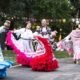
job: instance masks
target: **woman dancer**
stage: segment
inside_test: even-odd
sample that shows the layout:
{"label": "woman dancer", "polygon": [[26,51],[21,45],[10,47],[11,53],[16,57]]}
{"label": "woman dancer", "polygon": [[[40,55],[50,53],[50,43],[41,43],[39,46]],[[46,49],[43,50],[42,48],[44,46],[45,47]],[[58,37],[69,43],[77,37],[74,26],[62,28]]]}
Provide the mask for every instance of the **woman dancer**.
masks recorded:
{"label": "woman dancer", "polygon": [[[65,48],[69,53],[73,53],[73,57],[74,63],[79,64],[80,58],[80,23],[75,30],[71,30],[73,31],[64,39],[65,40],[61,42],[65,42],[61,44],[64,44],[62,45],[64,49]],[[64,43],[67,42],[67,44]],[[69,44],[69,48],[68,46]]]}
{"label": "woman dancer", "polygon": [[[17,62],[20,64],[31,67],[33,69],[31,70],[44,71],[52,71],[57,69],[58,67],[58,62],[53,53],[53,51],[50,43],[48,39],[46,38],[41,37],[43,36],[36,35],[35,38],[37,40],[38,44],[35,52],[33,49],[33,45],[31,49],[30,44],[32,45],[32,43],[31,39],[33,39],[33,35],[30,29],[28,34],[28,30],[26,29],[27,32],[25,32],[25,28],[22,29],[24,30],[20,29],[20,30],[15,30],[14,32],[18,34],[18,32],[20,36],[20,32],[21,34],[21,35],[19,39],[17,41],[12,34],[10,33],[12,32],[8,33],[7,38],[7,44],[11,46],[17,55]],[[27,29],[29,27],[30,23],[30,21],[27,25]],[[29,40],[31,41],[29,45],[29,43],[28,39]],[[22,32],[20,31],[21,30],[22,30]]]}

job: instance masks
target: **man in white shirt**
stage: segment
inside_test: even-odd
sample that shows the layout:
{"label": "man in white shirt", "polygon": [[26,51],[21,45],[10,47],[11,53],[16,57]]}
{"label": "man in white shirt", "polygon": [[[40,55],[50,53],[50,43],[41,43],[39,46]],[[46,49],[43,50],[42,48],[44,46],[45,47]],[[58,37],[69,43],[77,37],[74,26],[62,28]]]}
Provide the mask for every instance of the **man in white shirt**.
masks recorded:
{"label": "man in white shirt", "polygon": [[[10,25],[10,21],[8,20],[6,20],[3,26],[0,27],[0,34],[4,32],[6,32],[6,30],[8,30]],[[0,43],[0,61],[3,61],[4,59],[1,49],[1,42]],[[1,41],[1,37],[0,40]],[[3,36],[3,35],[2,34],[2,36]]]}
{"label": "man in white shirt", "polygon": [[51,29],[52,28],[48,27],[46,19],[42,19],[41,22],[41,26],[38,31],[39,35],[40,34],[45,38],[51,39],[50,38],[51,33]]}
{"label": "man in white shirt", "polygon": [[4,51],[5,43],[6,33],[8,32],[10,25],[11,22],[8,20],[6,20],[3,25],[3,26],[0,27],[0,41],[1,47]]}
{"label": "man in white shirt", "polygon": [[0,27],[0,33],[5,32],[8,28],[9,30],[10,25],[10,21],[8,20],[6,20],[3,26]]}

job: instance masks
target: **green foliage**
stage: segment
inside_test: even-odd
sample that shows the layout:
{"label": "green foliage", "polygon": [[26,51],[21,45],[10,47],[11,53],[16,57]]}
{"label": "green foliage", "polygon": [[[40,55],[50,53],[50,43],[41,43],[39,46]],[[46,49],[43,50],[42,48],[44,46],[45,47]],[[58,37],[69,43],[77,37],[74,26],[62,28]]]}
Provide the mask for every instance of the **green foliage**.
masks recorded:
{"label": "green foliage", "polygon": [[69,0],[35,0],[35,3],[33,7],[34,12],[33,13],[34,16],[40,18],[46,17],[47,18],[67,18],[71,17],[70,12],[71,14],[71,8],[70,10],[71,4],[67,1]]}
{"label": "green foliage", "polygon": [[67,18],[71,17],[71,12],[72,12],[70,8],[71,7],[71,3],[70,5],[69,0],[1,0],[0,2],[1,6],[0,4],[0,9],[1,11],[10,15],[24,16],[31,17],[35,17],[39,19],[42,18],[46,17],[44,18]]}
{"label": "green foliage", "polygon": [[[64,35],[70,32],[71,30],[71,29],[67,27],[69,26],[70,28],[70,24],[69,20],[72,16],[72,12],[73,13],[75,12],[75,8],[71,2],[70,1],[72,0],[0,0],[0,14],[2,17],[1,12],[4,14],[4,13],[9,17],[18,16],[20,18],[25,17],[29,18],[32,17],[38,19],[36,20],[41,20],[42,18],[55,19],[53,20],[60,19],[67,19],[67,22],[65,23],[53,23],[52,27],[55,27],[55,29],[58,29],[58,32],[61,27],[63,29],[63,33],[62,34]],[[20,21],[15,21],[17,26],[23,25],[22,24],[22,22]]]}
{"label": "green foliage", "polygon": [[10,0],[10,1],[9,14],[12,15],[23,16],[24,14],[25,2],[24,4],[23,0]]}
{"label": "green foliage", "polygon": [[56,51],[55,54],[56,57],[59,58],[69,58],[70,57],[66,51]]}

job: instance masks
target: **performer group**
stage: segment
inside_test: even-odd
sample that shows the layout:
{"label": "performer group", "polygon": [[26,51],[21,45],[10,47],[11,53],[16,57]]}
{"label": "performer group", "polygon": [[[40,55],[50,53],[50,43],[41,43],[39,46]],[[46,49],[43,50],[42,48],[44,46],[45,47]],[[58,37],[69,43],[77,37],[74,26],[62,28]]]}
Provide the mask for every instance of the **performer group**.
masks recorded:
{"label": "performer group", "polygon": [[[6,32],[6,43],[9,47],[13,48],[12,49],[16,54],[16,59],[17,63],[23,65],[21,66],[26,66],[32,68],[32,70],[39,71],[52,71],[57,69],[58,67],[59,69],[59,63],[54,54],[53,47],[51,41],[53,40],[54,42],[54,37],[56,36],[57,32],[58,31],[51,31],[51,28],[48,26],[49,24],[46,19],[42,19],[41,24],[41,26],[38,26],[36,30],[34,31],[36,32],[32,32],[31,28],[32,26],[31,21],[27,21],[26,24],[27,25],[23,28],[13,30],[9,30],[10,22],[9,20],[6,21],[2,27],[0,27],[0,33],[5,32]],[[66,37],[57,43],[56,44],[57,47],[56,50],[66,50],[69,54],[70,55],[72,54],[73,55],[73,59],[74,63],[79,64],[80,56],[80,23],[75,30],[72,30],[70,34]],[[1,58],[3,57],[3,55],[1,54],[0,60],[1,62]]]}
{"label": "performer group", "polygon": [[[9,32],[8,31],[6,41],[8,45],[12,48],[13,48],[14,51],[17,55],[16,59],[18,63],[24,65],[22,66],[27,66],[32,68],[32,70],[43,71],[51,71],[55,70],[59,67],[58,60],[56,59],[54,54],[53,51],[50,41],[50,37],[51,39],[54,35],[55,37],[56,32],[55,34],[51,32],[51,30],[48,26],[46,20],[47,19],[43,19],[41,22],[42,26],[33,33],[31,30],[31,22],[29,21],[27,21],[26,26],[27,27],[23,28]],[[37,44],[35,46],[35,52],[34,50],[33,43],[36,41]],[[15,39],[15,33],[17,37]]]}

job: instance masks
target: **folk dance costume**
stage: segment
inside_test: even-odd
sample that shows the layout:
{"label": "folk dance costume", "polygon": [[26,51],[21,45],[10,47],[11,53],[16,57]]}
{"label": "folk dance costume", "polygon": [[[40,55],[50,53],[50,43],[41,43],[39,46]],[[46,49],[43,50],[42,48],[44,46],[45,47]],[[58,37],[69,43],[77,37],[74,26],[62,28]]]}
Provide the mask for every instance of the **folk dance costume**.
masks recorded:
{"label": "folk dance costume", "polygon": [[[64,42],[63,44],[63,40],[61,44],[63,48],[66,48],[64,49],[68,51],[68,53],[73,53],[73,59],[75,63],[79,63],[78,62],[80,59],[80,29],[75,29],[77,30],[73,30],[64,40]],[[68,44],[65,45],[64,43],[66,42]]]}
{"label": "folk dance costume", "polygon": [[75,29],[77,30],[74,30],[70,33],[68,37],[72,37],[71,38],[73,45],[72,49],[73,47],[73,53],[74,57],[73,55],[74,62],[75,60],[77,64],[78,60],[80,60],[80,29]]}
{"label": "folk dance costume", "polygon": [[[37,39],[38,44],[35,52],[33,49],[33,47],[32,42],[34,34],[32,34],[32,31],[27,29],[26,28],[26,31],[25,28],[21,29],[18,31],[16,32],[21,34],[21,36],[19,40],[16,40],[12,33],[10,31],[7,35],[7,39],[6,37],[7,43],[10,47],[11,46],[17,55],[17,61],[18,63],[24,65],[29,66],[33,69],[31,70],[42,71],[49,71],[56,70],[58,67],[58,62],[53,53],[52,48],[50,44],[48,39],[46,38],[44,38],[40,36],[35,36],[36,41]],[[29,43],[30,41],[30,45]]]}
{"label": "folk dance costume", "polygon": [[38,29],[37,29],[35,33],[44,37],[45,38],[47,38],[50,42],[53,50],[56,50],[57,46],[55,40],[54,42],[55,38],[55,35],[56,37],[57,31],[56,30],[52,31],[51,32],[51,28],[50,28],[47,26],[48,27],[44,26],[46,27],[42,27]]}
{"label": "folk dance costume", "polygon": [[[17,55],[16,59],[18,63],[23,65],[30,66],[30,60],[33,58],[31,56],[35,54],[33,48],[32,43],[33,35],[31,30],[30,29],[22,28],[18,30],[15,30],[14,33],[9,32],[7,35],[6,41],[7,43],[7,45],[11,46],[11,49],[12,47],[14,51]],[[16,33],[17,37],[19,37],[19,39],[17,39],[12,35],[15,33]]]}
{"label": "folk dance costume", "polygon": [[[0,78],[5,78],[7,75],[7,68],[10,68],[11,67],[13,63],[10,61],[5,61],[1,50],[1,45],[0,47]],[[1,28],[0,26],[0,33],[7,31],[6,30],[3,25]]]}
{"label": "folk dance costume", "polygon": [[52,30],[48,27],[43,27],[35,31],[37,32],[37,33],[41,35],[45,38],[46,38],[50,39],[51,31]]}
{"label": "folk dance costume", "polygon": [[73,44],[71,39],[69,39],[71,38],[67,39],[67,37],[63,39],[57,43],[57,47],[56,51],[62,51],[66,50],[70,56],[73,52],[73,47],[72,49]]}

